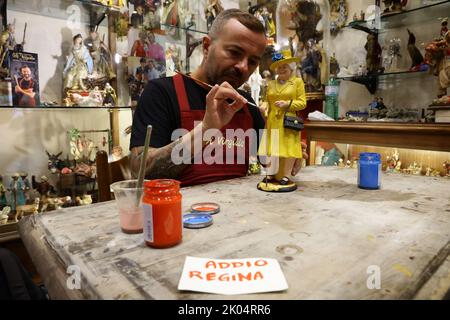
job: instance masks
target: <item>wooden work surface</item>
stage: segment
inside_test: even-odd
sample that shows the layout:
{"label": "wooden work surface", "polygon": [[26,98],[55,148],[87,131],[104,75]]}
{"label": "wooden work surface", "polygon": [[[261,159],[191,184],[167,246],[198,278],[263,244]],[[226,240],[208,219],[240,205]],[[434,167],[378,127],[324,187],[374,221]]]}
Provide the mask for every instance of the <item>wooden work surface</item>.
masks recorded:
{"label": "wooden work surface", "polygon": [[[120,231],[117,211],[114,201],[46,213],[22,219],[19,224],[21,236],[50,293],[53,298],[124,299],[379,299],[443,298],[450,287],[450,200],[449,193],[450,179],[412,176],[382,173],[382,190],[369,191],[358,189],[356,185],[357,170],[333,167],[307,167],[300,172],[297,192],[282,194],[264,193],[255,188],[261,176],[253,176],[183,189],[183,208],[185,212],[195,202],[214,201],[220,204],[221,212],[214,216],[214,224],[208,228],[196,230],[183,229],[183,243],[168,249],[152,249],[144,246],[143,235],[126,235]],[[178,291],[177,288],[186,255],[197,257],[228,259],[260,257],[278,259],[290,288],[284,292],[234,296],[226,296]],[[83,281],[80,290],[67,290],[66,285],[66,268],[70,265],[80,266]],[[369,290],[366,285],[369,275],[366,270],[372,265],[379,266],[381,271],[381,290]]]}

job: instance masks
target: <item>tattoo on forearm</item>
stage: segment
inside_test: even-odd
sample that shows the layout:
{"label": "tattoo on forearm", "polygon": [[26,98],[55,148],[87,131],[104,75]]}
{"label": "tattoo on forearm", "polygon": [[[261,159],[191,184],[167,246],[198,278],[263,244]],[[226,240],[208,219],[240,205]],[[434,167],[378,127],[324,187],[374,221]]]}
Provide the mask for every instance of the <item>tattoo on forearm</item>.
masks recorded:
{"label": "tattoo on forearm", "polygon": [[[171,179],[176,179],[179,175],[185,168],[188,164],[183,164],[177,165],[173,163],[171,157],[172,151],[177,144],[181,143],[181,139],[179,139],[166,146],[160,148],[150,149],[146,162],[146,179],[158,179],[162,178]],[[132,159],[134,175],[136,176],[138,175],[140,159],[141,159],[143,148],[140,148],[139,153],[132,153]]]}
{"label": "tattoo on forearm", "polygon": [[187,165],[185,164],[175,165],[172,161],[171,157],[172,151],[175,146],[181,142],[180,139],[158,150],[154,150],[155,152],[154,158],[151,160],[151,164],[150,169],[147,173],[147,177],[151,179],[159,178],[176,179],[179,175],[185,168]]}

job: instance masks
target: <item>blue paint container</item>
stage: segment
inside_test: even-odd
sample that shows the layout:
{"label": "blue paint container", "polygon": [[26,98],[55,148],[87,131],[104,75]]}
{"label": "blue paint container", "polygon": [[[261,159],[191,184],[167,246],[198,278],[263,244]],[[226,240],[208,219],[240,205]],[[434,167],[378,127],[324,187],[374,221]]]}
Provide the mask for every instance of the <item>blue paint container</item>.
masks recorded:
{"label": "blue paint container", "polygon": [[364,189],[371,189],[369,190],[379,189],[381,184],[380,182],[381,178],[381,158],[380,154],[376,153],[360,153],[360,157],[358,165],[358,187]]}

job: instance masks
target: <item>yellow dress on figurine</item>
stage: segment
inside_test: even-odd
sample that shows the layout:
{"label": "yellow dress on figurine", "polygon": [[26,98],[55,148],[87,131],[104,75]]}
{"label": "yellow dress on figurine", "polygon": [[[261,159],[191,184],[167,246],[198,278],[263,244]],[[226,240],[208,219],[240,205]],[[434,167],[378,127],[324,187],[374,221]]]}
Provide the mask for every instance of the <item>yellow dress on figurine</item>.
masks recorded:
{"label": "yellow dress on figurine", "polygon": [[[286,158],[302,158],[302,150],[300,146],[301,136],[299,132],[291,129],[284,128],[283,123],[284,115],[295,116],[295,112],[306,108],[306,95],[303,80],[297,77],[293,74],[282,86],[276,79],[269,82],[266,98],[268,102],[268,116],[266,126],[259,149],[258,154],[261,155],[274,156]],[[274,105],[275,102],[280,100],[292,101],[290,107],[284,111]],[[276,137],[272,129],[278,129],[278,140]]]}
{"label": "yellow dress on figurine", "polygon": [[291,192],[297,189],[296,183],[289,178],[292,174],[292,170],[297,160],[302,158],[301,137],[299,131],[289,128],[284,128],[284,117],[287,116],[295,117],[297,111],[304,109],[306,106],[306,97],[304,84],[302,79],[295,76],[296,62],[299,61],[298,57],[292,57],[290,50],[284,50],[280,52],[275,52],[272,57],[273,62],[269,68],[277,74],[276,80],[270,81],[267,90],[266,98],[267,104],[267,114],[266,129],[263,134],[258,152],[259,156],[267,156],[266,178],[257,185],[258,190],[269,192]]}

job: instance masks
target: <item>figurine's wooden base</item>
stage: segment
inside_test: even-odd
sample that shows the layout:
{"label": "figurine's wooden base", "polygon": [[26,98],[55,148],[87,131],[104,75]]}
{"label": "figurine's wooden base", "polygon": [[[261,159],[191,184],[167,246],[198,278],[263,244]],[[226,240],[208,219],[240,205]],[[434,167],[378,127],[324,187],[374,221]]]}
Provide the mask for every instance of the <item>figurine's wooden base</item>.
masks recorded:
{"label": "figurine's wooden base", "polygon": [[278,183],[273,183],[259,182],[257,186],[257,189],[265,192],[292,192],[296,190],[298,186],[294,183],[293,183],[286,185],[281,185]]}

